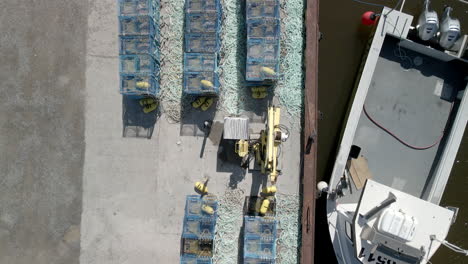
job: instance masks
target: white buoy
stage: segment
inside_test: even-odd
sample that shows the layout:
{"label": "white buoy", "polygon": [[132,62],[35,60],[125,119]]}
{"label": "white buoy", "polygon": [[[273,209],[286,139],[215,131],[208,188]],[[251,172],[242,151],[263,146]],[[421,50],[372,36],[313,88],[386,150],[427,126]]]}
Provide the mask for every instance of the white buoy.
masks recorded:
{"label": "white buoy", "polygon": [[320,193],[327,193],[328,191],[328,187],[329,189],[328,183],[324,181],[320,181],[317,185],[317,188]]}

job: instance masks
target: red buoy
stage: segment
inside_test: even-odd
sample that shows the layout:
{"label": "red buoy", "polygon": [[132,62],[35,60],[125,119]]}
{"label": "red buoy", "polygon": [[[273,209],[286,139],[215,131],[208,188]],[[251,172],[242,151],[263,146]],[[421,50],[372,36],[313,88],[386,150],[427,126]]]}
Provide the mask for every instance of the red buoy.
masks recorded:
{"label": "red buoy", "polygon": [[361,20],[362,24],[365,25],[372,25],[376,23],[377,19],[377,15],[375,13],[371,11],[366,11],[368,12],[363,13]]}

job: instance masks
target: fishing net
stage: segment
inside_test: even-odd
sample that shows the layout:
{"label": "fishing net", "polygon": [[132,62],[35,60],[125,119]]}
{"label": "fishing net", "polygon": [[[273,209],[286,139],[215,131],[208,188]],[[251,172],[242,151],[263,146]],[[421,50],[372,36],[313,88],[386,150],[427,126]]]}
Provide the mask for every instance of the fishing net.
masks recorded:
{"label": "fishing net", "polygon": [[243,206],[245,198],[244,192],[240,189],[227,189],[223,195],[219,197],[218,204],[218,215],[219,215],[216,226],[215,247],[214,255],[213,257],[214,263],[221,264],[237,264],[239,248],[239,237],[243,221]]}
{"label": "fishing net", "polygon": [[[221,45],[219,66],[218,70],[221,85],[219,98],[218,109],[230,114],[236,115],[254,108],[258,103],[255,99],[251,98],[245,82],[245,67],[246,37],[244,9],[240,0],[222,0],[223,16],[221,35],[222,44]],[[161,19],[160,23],[161,31],[161,100],[164,112],[171,119],[177,122],[181,120],[182,110],[190,103],[191,97],[182,98],[183,55],[184,21],[184,0],[161,0]],[[301,112],[303,102],[303,70],[302,66],[303,54],[303,36],[304,28],[303,21],[304,5],[303,0],[281,0],[281,52],[280,61],[281,77],[274,89],[276,96],[285,110],[298,122]]]}
{"label": "fishing net", "polygon": [[278,82],[275,90],[275,94],[280,100],[282,107],[293,117],[300,117],[303,103],[303,80],[304,76],[303,71],[304,32],[304,0],[281,0],[281,45],[280,70],[282,74],[282,78]]}
{"label": "fishing net", "polygon": [[[243,245],[240,233],[242,231],[243,219],[243,207],[245,200],[245,193],[240,189],[227,189],[225,193],[219,197],[218,218],[216,226],[215,247],[213,259],[215,264],[238,264],[238,258],[242,258],[242,249],[238,247]],[[294,264],[298,263],[299,256],[300,226],[300,200],[298,195],[293,195],[277,194],[276,199],[277,203],[276,207],[277,213],[276,218],[278,222],[277,253],[277,263],[286,264]]]}
{"label": "fishing net", "polygon": [[301,211],[300,203],[300,199],[298,195],[293,195],[277,194],[277,215],[279,235],[277,241],[277,263],[286,264],[295,264],[299,263],[299,251],[301,238],[300,225],[300,209]]}
{"label": "fishing net", "polygon": [[162,111],[172,120],[178,122],[181,118],[181,110],[186,102],[182,100],[183,78],[183,49],[184,27],[184,6],[185,0],[162,0],[160,12],[161,14],[160,22],[161,38],[161,59],[160,82],[161,91],[160,98],[163,107]]}

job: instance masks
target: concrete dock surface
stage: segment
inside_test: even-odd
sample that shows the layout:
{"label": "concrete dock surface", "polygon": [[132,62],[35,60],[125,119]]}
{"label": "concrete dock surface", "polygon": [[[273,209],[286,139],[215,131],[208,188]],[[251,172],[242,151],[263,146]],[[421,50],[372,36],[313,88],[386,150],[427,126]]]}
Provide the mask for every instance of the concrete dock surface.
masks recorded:
{"label": "concrete dock surface", "polygon": [[[194,194],[193,183],[206,176],[210,177],[209,189],[211,193],[222,195],[227,188],[242,188],[246,195],[256,195],[265,182],[255,173],[244,173],[237,164],[227,162],[222,156],[226,151],[221,145],[223,112],[214,114],[213,129],[205,140],[201,127],[207,115],[193,110],[181,123],[170,123],[165,116],[153,116],[155,124],[150,139],[128,135],[124,137],[125,102],[119,92],[119,75],[117,8],[115,0],[60,1],[52,0],[18,1],[6,0],[0,4],[1,53],[0,80],[0,264],[36,263],[40,264],[71,263],[93,264],[138,263],[179,263],[180,241],[186,194]],[[291,130],[291,136],[283,146],[280,161],[283,173],[278,180],[278,190],[285,194],[299,194],[300,166],[300,134],[297,128]],[[264,126],[262,117],[247,113],[256,121],[251,128],[257,132]],[[285,114],[281,122],[287,125],[292,122]]]}

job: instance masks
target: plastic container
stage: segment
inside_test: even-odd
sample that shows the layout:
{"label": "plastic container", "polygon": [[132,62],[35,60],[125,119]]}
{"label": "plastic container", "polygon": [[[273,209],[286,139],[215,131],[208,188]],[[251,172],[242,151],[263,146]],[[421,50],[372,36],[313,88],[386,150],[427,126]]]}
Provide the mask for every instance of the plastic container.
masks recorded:
{"label": "plastic container", "polygon": [[201,34],[212,33],[218,33],[220,30],[220,12],[212,11],[209,11],[201,13],[186,13],[186,33],[197,33]]}
{"label": "plastic container", "polygon": [[[213,72],[184,72],[184,92],[188,94],[197,95],[214,95],[218,94],[219,90],[219,82],[218,75]],[[206,81],[211,82],[212,86],[203,85],[202,81]]]}
{"label": "plastic container", "polygon": [[126,95],[149,95],[156,96],[159,91],[159,84],[157,80],[154,75],[150,74],[141,73],[137,74],[125,74],[123,72],[120,76],[120,90],[121,94]]}
{"label": "plastic container", "polygon": [[280,39],[280,20],[275,18],[264,18],[262,19],[251,19],[247,20],[247,34],[248,38],[263,38]]}
{"label": "plastic container", "polygon": [[185,34],[185,52],[194,53],[217,53],[220,47],[219,38],[216,34],[213,33],[209,34]]}
{"label": "plastic container", "polygon": [[279,5],[279,0],[247,0],[246,3],[246,15],[247,19],[256,18],[280,18]]}

